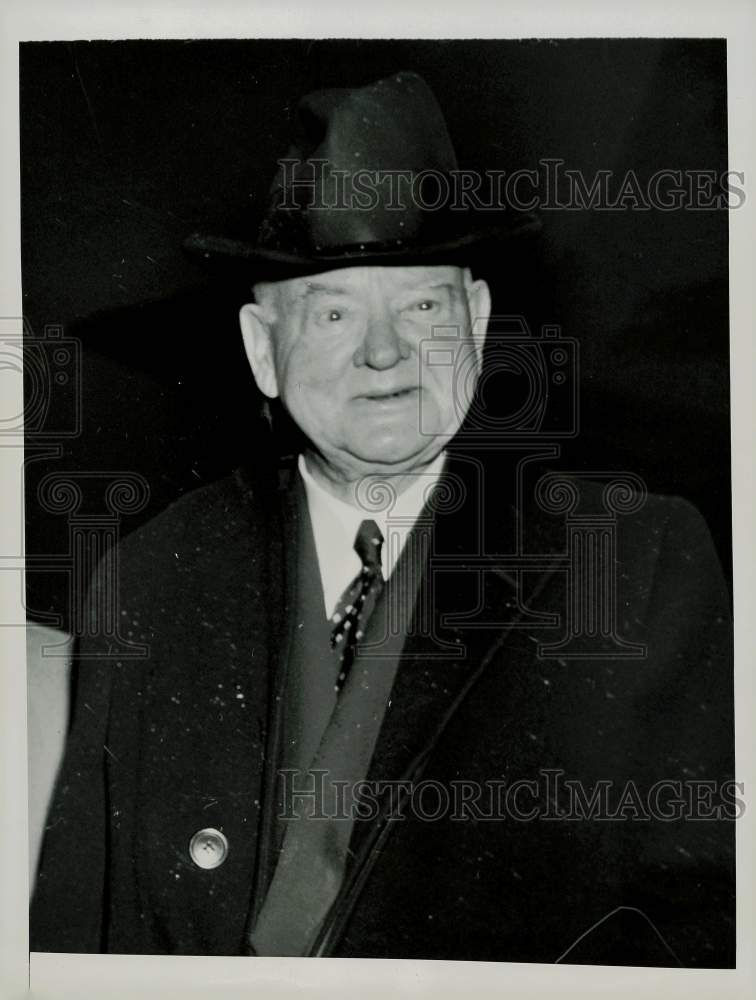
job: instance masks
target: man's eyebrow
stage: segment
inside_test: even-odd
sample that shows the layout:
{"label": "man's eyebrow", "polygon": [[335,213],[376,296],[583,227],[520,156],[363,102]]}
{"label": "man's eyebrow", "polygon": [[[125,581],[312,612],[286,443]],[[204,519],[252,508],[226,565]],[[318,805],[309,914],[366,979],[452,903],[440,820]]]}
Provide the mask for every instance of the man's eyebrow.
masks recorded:
{"label": "man's eyebrow", "polygon": [[427,290],[446,289],[455,295],[458,291],[457,286],[451,282],[442,279],[433,281],[432,279],[428,281],[419,281],[408,285],[401,290],[409,293],[420,292]]}

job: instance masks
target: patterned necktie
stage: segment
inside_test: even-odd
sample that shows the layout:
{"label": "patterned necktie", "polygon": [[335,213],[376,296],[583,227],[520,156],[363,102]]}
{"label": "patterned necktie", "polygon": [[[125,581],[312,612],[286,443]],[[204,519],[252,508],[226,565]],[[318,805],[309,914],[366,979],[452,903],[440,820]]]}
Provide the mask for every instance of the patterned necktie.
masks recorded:
{"label": "patterned necktie", "polygon": [[363,520],[355,538],[354,548],[363,564],[360,572],[346,589],[332,618],[331,646],[338,660],[338,674],[335,686],[337,693],[342,689],[353,663],[358,642],[362,639],[367,621],[375,605],[376,600],[384,584],[381,566],[381,551],[383,536],[376,522],[372,520]]}

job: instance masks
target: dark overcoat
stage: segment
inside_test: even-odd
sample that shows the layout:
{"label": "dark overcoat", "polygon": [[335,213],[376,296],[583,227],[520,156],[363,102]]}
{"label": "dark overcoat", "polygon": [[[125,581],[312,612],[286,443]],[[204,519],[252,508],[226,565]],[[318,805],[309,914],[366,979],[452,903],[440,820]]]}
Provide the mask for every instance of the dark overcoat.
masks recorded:
{"label": "dark overcoat", "polygon": [[[734,964],[734,819],[740,807],[733,779],[731,626],[727,593],[707,529],[695,509],[680,499],[648,496],[606,519],[602,567],[611,634],[589,621],[591,655],[552,649],[570,633],[586,577],[575,573],[574,535],[558,490],[533,491],[520,474],[526,466],[504,452],[452,457],[444,502],[436,510],[428,566],[369,773],[376,789],[403,781],[354,827],[346,880],[314,951],[320,955],[727,967]],[[286,480],[241,472],[189,494],[121,543],[91,587],[89,616],[76,663],[71,731],[48,822],[31,916],[32,951],[242,955],[274,861],[271,811],[278,676],[287,651],[296,512]],[[223,832],[229,848],[224,862],[210,871],[196,866],[188,849],[193,834],[207,827]],[[581,511],[605,512],[606,491],[580,481]],[[114,600],[104,580],[119,582]]]}

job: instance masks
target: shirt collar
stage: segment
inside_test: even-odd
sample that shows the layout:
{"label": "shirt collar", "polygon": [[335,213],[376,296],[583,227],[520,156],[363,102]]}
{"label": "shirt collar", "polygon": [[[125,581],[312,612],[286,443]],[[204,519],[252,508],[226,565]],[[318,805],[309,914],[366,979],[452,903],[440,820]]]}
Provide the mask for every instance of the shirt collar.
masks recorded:
{"label": "shirt collar", "polygon": [[308,468],[303,453],[298,457],[298,469],[304,483],[323,587],[326,613],[330,615],[347,586],[360,570],[361,563],[353,547],[358,528],[364,519],[372,519],[377,523],[384,537],[381,556],[384,579],[389,579],[413,526],[423,508],[430,491],[441,476],[446,454],[442,451],[437,457],[395,500],[386,510],[372,511],[349,504],[331,494],[314,479]]}

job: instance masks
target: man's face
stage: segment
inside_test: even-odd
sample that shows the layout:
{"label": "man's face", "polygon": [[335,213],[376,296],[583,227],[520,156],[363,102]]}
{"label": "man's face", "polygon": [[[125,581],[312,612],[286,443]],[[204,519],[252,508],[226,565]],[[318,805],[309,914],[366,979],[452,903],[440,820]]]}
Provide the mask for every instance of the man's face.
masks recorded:
{"label": "man's face", "polygon": [[[316,454],[331,476],[350,482],[366,474],[412,472],[431,461],[461,425],[480,366],[481,337],[490,308],[486,283],[472,281],[468,271],[452,266],[364,266],[352,267],[266,285],[258,294],[259,303],[242,307],[241,321],[247,352],[259,387],[269,397],[279,396],[293,419],[308,437]],[[477,343],[473,341],[471,327],[474,319]]]}

